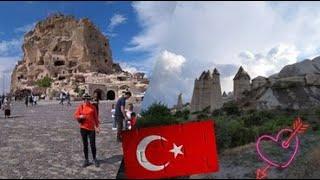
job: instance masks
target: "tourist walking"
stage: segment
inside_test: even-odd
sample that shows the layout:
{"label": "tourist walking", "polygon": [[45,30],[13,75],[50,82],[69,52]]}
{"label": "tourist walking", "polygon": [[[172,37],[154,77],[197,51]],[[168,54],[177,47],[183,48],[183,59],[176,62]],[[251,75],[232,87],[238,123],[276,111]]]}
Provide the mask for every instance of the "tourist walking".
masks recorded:
{"label": "tourist walking", "polygon": [[125,95],[118,99],[117,103],[116,104],[115,113],[115,117],[117,124],[117,140],[118,142],[122,142],[121,131],[122,133],[123,127],[123,123],[128,119],[126,115],[125,108],[126,100],[130,98],[131,96],[131,91],[130,93],[129,91],[125,93]]}
{"label": "tourist walking", "polygon": [[29,96],[27,94],[25,98],[25,104],[27,108],[28,106],[29,100]]}
{"label": "tourist walking", "polygon": [[115,106],[116,105],[112,104],[111,113],[113,123],[112,130],[117,130],[117,124],[115,118]]}
{"label": "tourist walking", "polygon": [[62,92],[61,91],[59,96],[60,100],[60,103],[59,104],[63,105],[64,97],[64,93]]}
{"label": "tourist walking", "polygon": [[37,105],[38,97],[39,96],[33,96],[33,104],[36,105]]}
{"label": "tourist walking", "polygon": [[71,99],[70,94],[68,91],[66,95],[67,104],[70,106],[71,106],[71,101],[70,103]]}
{"label": "tourist walking", "polygon": [[5,99],[3,107],[5,118],[6,118],[10,117],[11,113],[11,103],[6,97],[6,101]]}
{"label": "tourist walking", "polygon": [[92,99],[86,92],[83,97],[84,103],[78,106],[74,115],[75,119],[79,122],[80,126],[80,133],[82,138],[83,146],[83,150],[85,158],[85,161],[82,167],[86,167],[90,165],[89,161],[88,152],[88,138],[90,141],[90,145],[93,158],[93,161],[96,167],[99,167],[99,163],[97,159],[96,158],[96,145],[95,140],[96,136],[96,132],[98,133],[100,132],[99,121],[96,109],[93,104],[89,101]]}
{"label": "tourist walking", "polygon": [[29,102],[33,107],[33,95],[32,93],[29,97]]}

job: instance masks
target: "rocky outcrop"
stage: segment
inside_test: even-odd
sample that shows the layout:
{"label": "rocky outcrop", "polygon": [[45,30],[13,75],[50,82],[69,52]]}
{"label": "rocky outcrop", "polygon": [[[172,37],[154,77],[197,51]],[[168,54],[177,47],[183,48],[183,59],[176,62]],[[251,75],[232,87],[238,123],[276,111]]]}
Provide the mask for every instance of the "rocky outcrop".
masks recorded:
{"label": "rocky outcrop", "polygon": [[233,80],[234,82],[234,99],[237,101],[244,97],[244,93],[247,91],[250,91],[250,77],[248,73],[244,70],[242,66],[241,66],[235,76]]}
{"label": "rocky outcrop", "polygon": [[[77,20],[71,16],[66,16],[57,14],[37,23],[34,29],[26,34],[24,38],[24,43],[22,47],[24,55],[23,58],[15,68],[12,75],[12,82],[11,87],[13,92],[14,91],[24,84],[34,82],[46,76],[48,76],[56,80],[60,80],[69,79],[73,73],[78,73],[97,72],[109,74],[113,72],[113,62],[108,40],[88,19],[83,19]],[[117,68],[117,72],[122,69]]]}
{"label": "rocky outcrop", "polygon": [[293,109],[306,109],[311,107],[320,105],[320,56],[312,60],[306,60],[290,65],[285,66],[280,72],[267,78],[262,77],[258,77],[252,80],[252,90],[248,92],[244,97],[242,97],[239,103],[243,108],[248,109],[273,109],[277,108],[286,109],[284,108]]}
{"label": "rocky outcrop", "polygon": [[[85,83],[100,83],[104,84],[117,81],[118,76],[121,83],[117,83],[123,85],[123,78],[130,79],[133,75],[122,70],[119,64],[113,62],[109,41],[89,19],[76,19],[71,16],[67,16],[60,14],[55,14],[37,23],[34,29],[24,35],[24,42],[22,47],[24,55],[22,60],[16,66],[13,71],[11,79],[11,92],[13,93],[26,89],[33,91],[36,87],[36,82],[41,79],[47,76],[53,80],[51,87],[47,92],[52,92],[61,90],[68,91],[73,95],[75,95],[74,91],[78,85]],[[140,78],[135,84],[129,87],[134,87],[142,81],[145,86],[148,82],[144,78]],[[100,77],[99,80],[95,80],[95,77]],[[117,80],[111,80],[112,78]]]}
{"label": "rocky outcrop", "polygon": [[196,79],[195,82],[194,87],[193,94],[190,106],[192,112],[199,111],[209,107],[211,111],[218,109],[222,107],[222,99],[221,90],[220,79],[220,75],[217,69],[214,69],[213,73],[209,71],[205,72],[205,71],[200,75],[199,79]]}

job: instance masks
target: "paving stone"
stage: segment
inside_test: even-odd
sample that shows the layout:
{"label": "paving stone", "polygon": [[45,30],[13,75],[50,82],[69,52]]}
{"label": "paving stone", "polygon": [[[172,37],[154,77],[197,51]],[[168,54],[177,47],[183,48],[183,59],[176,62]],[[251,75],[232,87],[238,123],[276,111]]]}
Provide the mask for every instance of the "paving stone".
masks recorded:
{"label": "paving stone", "polygon": [[[82,145],[78,123],[73,120],[73,114],[79,102],[74,102],[72,106],[60,105],[58,101],[40,101],[38,106],[26,108],[23,102],[13,102],[12,117],[5,120],[2,110],[0,116],[0,178],[82,178],[116,178],[117,173],[122,159],[122,153],[121,144],[116,142],[116,131],[112,131],[112,121],[110,112],[111,104],[116,102],[111,102],[101,101],[100,108],[101,133],[96,135],[97,153],[97,157],[100,161],[100,167],[96,168],[93,164],[85,169],[81,168],[84,156],[82,150]],[[92,161],[91,151],[89,155],[90,161]]]}

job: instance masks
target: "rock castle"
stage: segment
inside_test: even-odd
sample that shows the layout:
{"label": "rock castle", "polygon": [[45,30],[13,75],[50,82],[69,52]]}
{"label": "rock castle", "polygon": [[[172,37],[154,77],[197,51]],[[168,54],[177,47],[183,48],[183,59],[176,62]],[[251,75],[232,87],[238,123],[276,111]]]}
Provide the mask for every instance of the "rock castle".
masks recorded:
{"label": "rock castle", "polygon": [[[67,16],[60,14],[55,14],[50,16],[46,19],[37,23],[34,29],[25,34],[22,48],[24,55],[22,61],[18,62],[13,71],[11,78],[11,93],[19,96],[28,93],[45,94],[49,98],[56,97],[60,91],[67,91],[74,97],[78,96],[80,92],[97,93],[100,99],[106,99],[113,100],[122,94],[123,91],[130,90],[137,99],[142,98],[148,84],[148,79],[144,78],[144,73],[131,73],[123,71],[119,64],[113,62],[109,41],[89,19],[82,19],[78,20],[71,16]],[[51,86],[46,88],[37,86],[37,82],[45,77],[49,77],[52,81]]]}

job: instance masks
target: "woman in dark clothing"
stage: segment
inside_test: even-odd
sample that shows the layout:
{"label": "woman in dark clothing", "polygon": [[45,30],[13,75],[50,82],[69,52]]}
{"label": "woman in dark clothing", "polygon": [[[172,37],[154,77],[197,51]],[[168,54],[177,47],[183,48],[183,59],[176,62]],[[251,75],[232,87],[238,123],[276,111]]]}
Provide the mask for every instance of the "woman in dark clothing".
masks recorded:
{"label": "woman in dark clothing", "polygon": [[29,99],[28,94],[25,99],[25,103],[26,107],[28,107]]}

